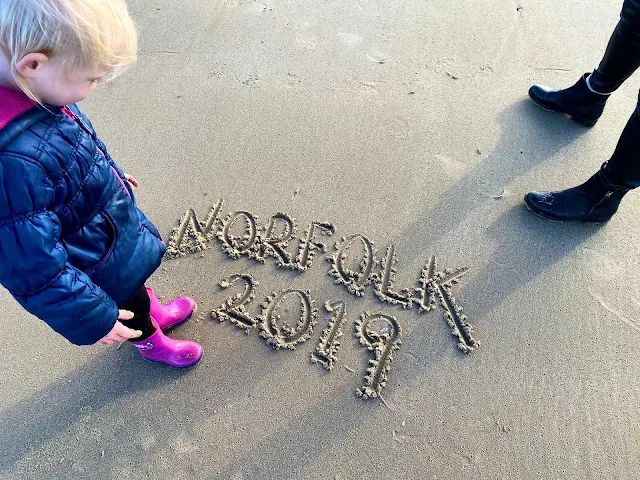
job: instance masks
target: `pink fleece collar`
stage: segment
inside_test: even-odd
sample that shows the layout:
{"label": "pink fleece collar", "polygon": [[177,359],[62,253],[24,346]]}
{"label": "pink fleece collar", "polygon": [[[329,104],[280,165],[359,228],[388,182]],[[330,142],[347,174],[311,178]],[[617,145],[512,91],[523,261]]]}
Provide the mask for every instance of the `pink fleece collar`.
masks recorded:
{"label": "pink fleece collar", "polygon": [[0,87],[0,130],[7,126],[10,122],[36,105],[36,103],[20,91],[1,86]]}

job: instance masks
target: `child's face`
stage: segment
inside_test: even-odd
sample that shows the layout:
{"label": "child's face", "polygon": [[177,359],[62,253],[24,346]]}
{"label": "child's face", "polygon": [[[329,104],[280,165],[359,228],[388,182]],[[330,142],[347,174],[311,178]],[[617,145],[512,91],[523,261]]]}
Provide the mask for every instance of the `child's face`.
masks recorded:
{"label": "child's face", "polygon": [[96,87],[100,79],[110,72],[108,68],[76,68],[71,70],[67,69],[63,63],[54,58],[45,62],[41,62],[31,78],[29,78],[29,85],[34,94],[45,104],[56,106],[63,106],[81,101],[87,97]]}

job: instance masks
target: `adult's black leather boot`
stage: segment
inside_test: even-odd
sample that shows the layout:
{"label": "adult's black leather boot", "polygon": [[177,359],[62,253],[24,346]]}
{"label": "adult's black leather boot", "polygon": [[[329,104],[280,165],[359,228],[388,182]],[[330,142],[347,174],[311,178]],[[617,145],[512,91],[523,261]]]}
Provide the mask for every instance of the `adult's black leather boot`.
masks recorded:
{"label": "adult's black leather boot", "polygon": [[631,188],[614,183],[607,177],[606,162],[599,171],[581,185],[566,190],[545,192],[530,192],[525,195],[524,200],[527,208],[537,215],[549,220],[560,221],[605,222],[615,214],[623,197]]}
{"label": "adult's black leather boot", "polygon": [[563,90],[552,90],[546,87],[539,85],[533,85],[529,90],[529,95],[534,102],[540,107],[549,111],[560,112],[569,115],[571,119],[581,125],[588,127],[594,126],[602,113],[609,95],[605,94],[596,93],[590,90],[585,79],[590,75],[586,72],[573,86]]}

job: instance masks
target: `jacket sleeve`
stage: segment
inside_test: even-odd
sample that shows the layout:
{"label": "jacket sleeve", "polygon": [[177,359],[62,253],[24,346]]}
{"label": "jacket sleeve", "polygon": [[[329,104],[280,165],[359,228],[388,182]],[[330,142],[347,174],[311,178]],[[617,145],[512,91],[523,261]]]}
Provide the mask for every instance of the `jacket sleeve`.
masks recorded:
{"label": "jacket sleeve", "polygon": [[58,217],[53,213],[47,210],[34,212],[23,216],[0,220],[0,282],[26,310],[47,323],[50,327],[76,345],[86,345],[95,343],[107,334],[114,326],[118,316],[118,308],[114,301],[101,289],[92,282],[88,276],[68,263],[68,255],[60,240],[61,227]]}

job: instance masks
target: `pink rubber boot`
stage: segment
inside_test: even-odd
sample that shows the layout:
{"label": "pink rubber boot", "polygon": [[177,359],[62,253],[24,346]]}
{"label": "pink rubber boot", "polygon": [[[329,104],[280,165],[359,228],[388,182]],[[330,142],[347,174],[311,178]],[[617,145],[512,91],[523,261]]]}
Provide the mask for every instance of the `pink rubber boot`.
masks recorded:
{"label": "pink rubber boot", "polygon": [[157,298],[154,291],[151,287],[145,286],[150,299],[151,305],[150,316],[155,319],[162,331],[176,326],[182,323],[191,317],[197,308],[196,302],[192,299],[188,297],[181,297],[171,302],[166,305],[162,305]]}
{"label": "pink rubber boot", "polygon": [[146,339],[139,342],[131,342],[139,351],[143,358],[155,362],[163,363],[176,368],[185,368],[196,364],[201,358],[203,354],[203,347],[196,342],[183,340],[174,340],[165,336],[159,326],[158,322],[152,317],[152,324],[156,329],[155,333]]}

